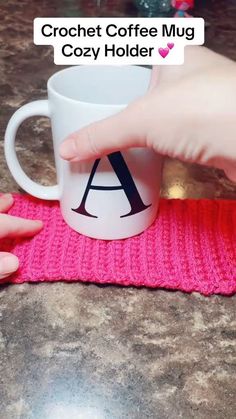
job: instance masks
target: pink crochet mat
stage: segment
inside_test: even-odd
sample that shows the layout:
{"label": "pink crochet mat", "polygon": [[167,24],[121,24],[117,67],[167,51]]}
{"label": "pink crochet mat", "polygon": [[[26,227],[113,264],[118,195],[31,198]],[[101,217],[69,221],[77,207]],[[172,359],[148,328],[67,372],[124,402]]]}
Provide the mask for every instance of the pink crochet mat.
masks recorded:
{"label": "pink crochet mat", "polygon": [[236,293],[236,201],[204,200],[161,200],[159,214],[154,224],[147,230],[138,236],[129,239],[116,241],[106,241],[91,239],[74,232],[66,225],[61,216],[58,203],[39,200],[28,196],[15,195],[15,203],[8,213],[12,215],[35,219],[42,219],[44,223],[44,228],[35,238],[21,239],[11,239],[3,240],[0,250],[12,252],[19,257],[20,265],[18,272],[2,282],[21,283],[27,281],[35,282],[40,281],[82,281],[103,284],[111,283],[126,286],[144,286],[154,288],[166,288],[188,292],[197,291],[207,295],[218,293],[228,295]]}

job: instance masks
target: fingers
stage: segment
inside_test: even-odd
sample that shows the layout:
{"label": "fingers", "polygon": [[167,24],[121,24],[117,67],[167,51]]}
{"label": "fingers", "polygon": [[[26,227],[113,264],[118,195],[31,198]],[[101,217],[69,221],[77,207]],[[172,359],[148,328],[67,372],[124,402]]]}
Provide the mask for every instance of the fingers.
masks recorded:
{"label": "fingers", "polygon": [[[60,154],[63,159],[71,161],[76,161],[85,160],[90,158],[94,158],[133,146],[145,146],[145,139],[143,119],[143,113],[145,105],[145,99],[140,99],[135,102],[119,113],[111,117],[95,123],[88,126],[75,133],[71,134],[62,144],[60,148]],[[155,87],[158,77],[158,67],[153,67],[149,88],[150,91]]]}
{"label": "fingers", "polygon": [[[31,220],[23,219],[5,214],[0,214],[0,239],[7,237],[27,236],[31,236],[37,233],[42,229],[43,225],[42,221],[35,220]],[[19,261],[16,256],[6,252],[0,252],[0,280],[10,275],[18,269],[19,265]],[[11,194],[5,194],[0,197],[0,212],[7,211],[12,205],[14,201]]]}
{"label": "fingers", "polygon": [[42,229],[43,225],[42,221],[38,220],[32,220],[24,219],[13,216],[12,216],[5,214],[0,214],[0,239],[1,239],[5,237],[13,237],[24,236],[29,237],[34,235],[40,231]]}
{"label": "fingers", "polygon": [[71,135],[63,142],[60,148],[60,154],[63,159],[71,161],[79,161],[97,157],[130,147],[135,146],[140,147],[145,145],[145,125],[143,119],[143,115],[145,112],[145,102],[143,99],[139,99],[124,110],[113,116],[90,125]]}
{"label": "fingers", "polygon": [[0,212],[5,212],[9,210],[13,204],[14,200],[11,194],[3,194],[0,198]]}
{"label": "fingers", "polygon": [[8,276],[17,270],[19,266],[19,261],[17,257],[16,256],[6,252],[0,252],[0,279],[2,279]]}

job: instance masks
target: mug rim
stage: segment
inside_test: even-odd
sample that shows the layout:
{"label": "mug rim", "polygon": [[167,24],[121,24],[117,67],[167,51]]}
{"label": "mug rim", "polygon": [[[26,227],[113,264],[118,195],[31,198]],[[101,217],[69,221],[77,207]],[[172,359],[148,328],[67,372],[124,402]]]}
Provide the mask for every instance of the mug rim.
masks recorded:
{"label": "mug rim", "polygon": [[76,69],[78,69],[81,67],[89,67],[89,68],[93,67],[97,68],[99,67],[122,68],[131,68],[136,67],[140,70],[147,73],[147,72],[151,75],[151,69],[149,68],[138,65],[108,65],[104,66],[100,65],[95,66],[87,65],[73,65],[75,66],[70,66],[56,72],[52,74],[49,78],[47,82],[47,87],[48,91],[50,91],[55,95],[64,100],[78,104],[80,104],[98,107],[96,106],[107,108],[105,107],[114,108],[118,108],[118,109],[126,107],[129,103],[111,104],[97,103],[78,100],[72,98],[68,96],[66,96],[60,93],[52,86],[52,82],[59,76],[63,73],[67,73]]}

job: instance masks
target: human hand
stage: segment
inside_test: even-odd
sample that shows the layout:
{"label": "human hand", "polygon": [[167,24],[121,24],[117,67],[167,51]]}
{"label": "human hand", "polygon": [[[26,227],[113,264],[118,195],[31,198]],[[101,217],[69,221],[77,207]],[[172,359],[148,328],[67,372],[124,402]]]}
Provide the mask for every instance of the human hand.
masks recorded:
{"label": "human hand", "polygon": [[[13,204],[14,200],[11,194],[5,194],[0,197],[0,239],[2,240],[8,237],[15,237],[22,236],[27,237],[32,236],[39,232],[42,229],[43,225],[42,221],[36,220],[32,220],[24,219],[17,217],[5,214],[3,213],[8,211]],[[0,280],[8,276],[17,270],[19,266],[19,262],[18,258],[14,255],[6,252],[0,252]]]}
{"label": "human hand", "polygon": [[60,151],[61,157],[70,161],[79,161],[99,157],[106,154],[131,147],[150,147],[159,153],[191,162],[195,162],[223,169],[230,178],[236,181],[236,63],[203,47],[194,47],[185,48],[185,62],[183,66],[160,66],[153,69],[150,86],[147,94],[129,105],[126,109],[111,117],[92,124],[69,136],[61,146]]}

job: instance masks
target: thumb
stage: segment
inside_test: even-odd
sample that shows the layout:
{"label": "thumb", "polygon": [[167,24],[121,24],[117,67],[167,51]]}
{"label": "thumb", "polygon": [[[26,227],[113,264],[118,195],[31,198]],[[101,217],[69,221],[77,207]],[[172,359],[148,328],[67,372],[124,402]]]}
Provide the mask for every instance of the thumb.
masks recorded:
{"label": "thumb", "polygon": [[19,262],[17,257],[15,255],[5,252],[0,252],[0,279],[2,279],[8,276],[17,270],[19,266]]}
{"label": "thumb", "polygon": [[113,116],[87,126],[72,134],[61,144],[60,151],[60,155],[63,159],[71,161],[77,161],[100,157],[107,154],[134,146],[139,147],[145,146],[145,138],[144,119],[146,103],[144,98],[141,98],[133,103],[123,110]]}

